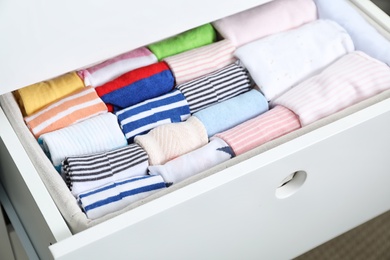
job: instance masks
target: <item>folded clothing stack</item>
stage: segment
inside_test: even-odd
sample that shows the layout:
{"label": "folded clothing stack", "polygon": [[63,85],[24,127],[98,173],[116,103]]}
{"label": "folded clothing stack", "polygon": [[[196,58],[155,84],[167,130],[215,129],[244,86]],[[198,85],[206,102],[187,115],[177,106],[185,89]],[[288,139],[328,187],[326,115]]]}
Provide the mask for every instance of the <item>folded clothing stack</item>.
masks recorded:
{"label": "folded clothing stack", "polygon": [[174,78],[171,71],[165,62],[159,62],[130,71],[109,82],[98,87],[96,87],[96,91],[101,98],[107,105],[109,111],[111,112],[126,108],[151,98],[157,97],[168,92],[174,88]]}
{"label": "folded clothing stack", "polygon": [[63,177],[74,196],[86,191],[97,188],[104,185],[109,182],[114,182],[131,177],[147,175],[148,157],[145,151],[138,144],[131,144],[122,148],[101,153],[72,157],[67,157],[63,162]]}
{"label": "folded clothing stack", "polygon": [[78,200],[80,205],[89,219],[95,219],[105,215],[119,210],[134,202],[142,199],[162,189],[166,188],[166,184],[161,176],[146,175],[148,176],[133,177],[119,181],[107,184],[98,188],[87,191],[78,195]]}
{"label": "folded clothing stack", "polygon": [[60,171],[62,162],[66,157],[73,156],[85,155],[109,151],[123,147],[127,145],[127,141],[118,125],[116,116],[111,113],[105,113],[85,120],[76,124],[51,132],[41,135],[38,140],[42,148],[51,160],[56,169]]}
{"label": "folded clothing stack", "polygon": [[313,0],[275,0],[267,3],[239,13],[220,19],[212,23],[216,29],[222,36],[223,38],[228,39],[237,47],[241,46],[252,41],[274,34],[292,29],[317,19],[317,10]]}
{"label": "folded clothing stack", "polygon": [[16,98],[22,111],[25,116],[28,116],[36,112],[49,104],[58,100],[70,94],[75,91],[84,87],[83,81],[79,77],[76,72],[71,72],[63,75],[49,80],[30,85],[15,91]]}
{"label": "folded clothing stack", "polygon": [[98,96],[94,88],[90,87],[82,88],[63,98],[45,107],[31,115],[24,118],[27,125],[36,138],[45,133],[54,131],[65,127],[89,118],[99,114],[107,112],[107,107]]}
{"label": "folded clothing stack", "polygon": [[300,128],[300,123],[296,114],[284,107],[279,105],[260,115],[226,131],[216,134],[215,137],[220,138],[226,142],[232,149],[237,156],[246,152],[267,142]]}
{"label": "folded clothing stack", "polygon": [[223,68],[199,78],[176,86],[176,88],[182,91],[189,105],[190,110],[192,114],[209,106],[214,104],[231,98],[250,90],[251,88],[251,81],[248,73],[246,69],[234,63]]}
{"label": "folded clothing stack", "polygon": [[132,70],[152,64],[157,62],[157,58],[149,49],[145,47],[141,47],[113,58],[91,67],[81,70],[77,72],[79,76],[83,79],[86,86],[90,86],[97,87],[102,85],[118,77],[123,74]]}
{"label": "folded clothing stack", "polygon": [[195,117],[192,116],[185,121],[178,123],[173,123],[159,126],[153,129],[148,133],[144,135],[139,135],[135,137],[135,142],[141,146],[145,150],[149,157],[149,165],[156,165],[163,164],[172,159],[189,152],[201,147],[208,143],[208,138],[206,130],[203,124]]}
{"label": "folded clothing stack", "polygon": [[205,75],[224,67],[234,62],[236,59],[233,54],[235,50],[235,48],[229,40],[223,40],[221,41],[197,48],[172,56],[165,58],[164,60],[169,66],[174,76],[177,85],[178,85]]}
{"label": "folded clothing stack", "polygon": [[154,165],[148,167],[150,174],[157,175],[161,175],[167,183],[177,183],[210,168],[234,157],[235,155],[232,149],[222,139],[215,137],[209,143],[195,150],[168,161],[165,165]]}
{"label": "folded clothing stack", "polygon": [[268,103],[264,96],[257,90],[253,89],[245,93],[230,99],[206,108],[193,114],[204,126],[207,132],[208,138],[220,132],[224,131],[248,120],[268,110]]}
{"label": "folded clothing stack", "polygon": [[148,45],[148,48],[154,53],[159,61],[167,57],[175,55],[186,51],[206,45],[210,44],[216,41],[216,32],[211,24],[206,24],[201,26],[200,26],[184,32],[177,35],[161,41]]}
{"label": "folded clothing stack", "polygon": [[390,88],[390,67],[378,60],[371,57],[361,51],[356,51],[342,57],[319,74],[303,82],[287,92],[272,102],[273,105],[281,105],[286,107],[298,115],[300,121],[303,126],[310,124],[317,120],[341,110],[356,103]]}
{"label": "folded clothing stack", "polygon": [[292,87],[304,80],[316,74],[333,62],[344,55],[354,50],[353,42],[347,32],[335,22],[327,20],[319,20],[305,24],[298,28],[266,37],[262,39],[252,42],[241,47],[236,50],[235,54],[243,63],[248,70],[254,81],[268,100],[273,100]]}
{"label": "folded clothing stack", "polygon": [[118,111],[115,113],[118,118],[119,124],[129,143],[133,142],[134,136],[147,133],[150,130],[160,125],[176,122],[180,122],[186,120],[190,115],[190,111],[187,100],[183,95],[180,90],[175,89],[167,94],[160,96],[156,98],[147,100],[122,110]]}

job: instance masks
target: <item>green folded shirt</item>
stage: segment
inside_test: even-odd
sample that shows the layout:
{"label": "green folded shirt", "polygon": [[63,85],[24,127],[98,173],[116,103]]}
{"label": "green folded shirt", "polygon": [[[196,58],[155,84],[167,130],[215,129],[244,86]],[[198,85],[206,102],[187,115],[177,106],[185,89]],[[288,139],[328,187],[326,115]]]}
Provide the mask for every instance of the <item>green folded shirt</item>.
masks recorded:
{"label": "green folded shirt", "polygon": [[158,59],[160,61],[166,57],[181,53],[185,51],[206,45],[212,43],[216,41],[216,32],[211,24],[205,24],[177,35],[161,41],[149,45],[148,47]]}

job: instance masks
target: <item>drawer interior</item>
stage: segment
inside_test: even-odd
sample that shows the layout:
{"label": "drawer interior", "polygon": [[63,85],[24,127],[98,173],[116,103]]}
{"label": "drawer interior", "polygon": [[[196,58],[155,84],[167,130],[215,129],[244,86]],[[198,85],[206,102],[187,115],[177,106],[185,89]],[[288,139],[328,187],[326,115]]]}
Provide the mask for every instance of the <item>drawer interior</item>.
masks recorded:
{"label": "drawer interior", "polygon": [[[222,194],[232,188],[228,185],[218,188],[238,177],[231,177],[234,171],[238,172],[241,167],[252,167],[261,168],[269,163],[264,161],[276,151],[283,155],[295,151],[283,148],[291,146],[298,150],[302,148],[298,140],[301,136],[308,139],[316,138],[316,134],[325,127],[341,120],[339,128],[332,130],[326,134],[318,135],[327,138],[337,133],[331,131],[343,131],[354,126],[349,124],[349,118],[353,117],[358,111],[365,111],[372,106],[383,104],[390,96],[390,91],[386,91],[376,96],[368,99],[284,136],[280,137],[232,159],[174,185],[163,191],[154,194],[147,198],[132,204],[121,210],[95,220],[88,220],[78,206],[73,196],[69,191],[62,179],[56,172],[24,124],[22,115],[18,108],[18,104],[11,93],[4,94],[0,99],[1,105],[7,117],[23,147],[18,148],[25,150],[32,164],[27,166],[33,169],[32,173],[41,179],[40,183],[46,186],[47,194],[46,199],[51,197],[54,201],[50,207],[58,208],[60,215],[56,215],[55,219],[65,219],[64,223],[60,221],[51,227],[42,234],[52,233],[52,229],[58,228],[61,232],[55,231],[53,237],[46,237],[44,241],[58,241],[75,234],[102,223],[106,226],[116,222],[123,223],[123,216],[133,215],[139,218],[155,215],[149,211],[150,207],[161,208],[162,211],[171,208],[178,203],[182,203],[188,199],[181,200],[176,198],[182,193],[192,189],[197,191],[190,196],[196,196],[199,192],[199,198],[191,201],[197,205],[206,203],[202,199],[210,198],[200,194],[206,193],[209,185],[210,190],[215,188],[216,192],[210,191],[212,198],[219,199],[224,195],[213,195],[220,190]],[[384,36],[390,39],[388,28],[383,28],[381,20],[372,15],[378,13],[374,7],[362,1],[354,1],[358,7],[365,9],[362,13]],[[268,172],[273,172],[277,170],[266,168],[259,173],[244,173],[248,176],[238,181],[240,188],[259,180],[251,180],[252,176],[264,175]],[[1,143],[2,153],[1,157],[4,162],[13,162],[16,155],[11,155],[6,151],[10,149],[6,144]],[[165,213],[167,218],[172,215],[182,216],[191,204],[186,204]],[[128,228],[133,232],[142,232],[144,225],[152,225],[153,217],[134,228]],[[20,190],[29,191],[43,188],[32,183],[33,187],[21,187]],[[248,212],[250,207],[255,206],[250,204],[244,204],[242,212]],[[389,104],[385,105],[379,105],[382,109],[390,110]],[[37,203],[37,199],[29,195],[25,195],[32,198],[27,200]],[[1,182],[6,182],[9,177],[7,172]],[[32,211],[40,207],[30,203]],[[246,199],[247,195],[237,194],[239,198]],[[97,230],[87,232],[84,236],[89,236]],[[28,212],[19,212],[23,216],[28,216]],[[375,214],[380,214],[382,209],[377,209]],[[362,222],[361,217],[353,223]],[[158,203],[165,200],[162,205],[158,207]],[[223,217],[215,213],[215,218]],[[40,233],[32,229],[30,233]],[[40,216],[33,219],[45,219]],[[313,242],[313,247],[320,242]],[[307,154],[313,153],[309,148]],[[292,250],[289,255],[297,253]],[[183,231],[186,223],[182,223]],[[23,184],[24,180],[16,181]],[[371,117],[365,116],[366,121]],[[42,205],[47,203],[40,200]],[[351,140],[344,145],[351,144]],[[222,173],[230,177],[223,177]],[[237,185],[236,181],[230,185]],[[185,234],[176,234],[181,237]],[[238,252],[245,249],[241,247]],[[260,193],[255,196],[262,196]],[[221,205],[222,208],[228,205]],[[298,152],[296,156],[301,156]],[[18,168],[14,164],[13,168]],[[201,184],[206,185],[201,188]],[[15,201],[20,200],[15,197]],[[83,237],[82,233],[79,237]]]}

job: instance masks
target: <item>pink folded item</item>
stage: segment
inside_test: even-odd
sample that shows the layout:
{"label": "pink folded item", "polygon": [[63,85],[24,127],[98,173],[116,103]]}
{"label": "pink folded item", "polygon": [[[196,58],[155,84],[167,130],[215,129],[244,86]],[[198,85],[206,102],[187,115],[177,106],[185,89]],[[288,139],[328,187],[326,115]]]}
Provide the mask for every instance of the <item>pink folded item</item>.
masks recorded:
{"label": "pink folded item", "polygon": [[184,83],[204,75],[208,74],[235,62],[236,59],[233,54],[235,50],[235,48],[229,40],[223,40],[218,42],[194,49],[172,56],[165,58],[164,61],[167,62],[174,76],[177,85]]}
{"label": "pink folded item", "polygon": [[299,84],[272,102],[272,106],[277,105],[281,105],[288,108],[298,115],[302,126],[307,125],[317,120],[332,114],[390,88],[390,67],[380,61],[375,59],[360,51],[356,51],[342,57],[319,74]]}
{"label": "pink folded item", "polygon": [[81,121],[102,113],[107,112],[107,108],[103,101],[99,97],[93,87],[87,87],[76,91],[54,103],[43,108],[30,116],[24,118],[27,125],[36,138],[45,133],[60,129]]}
{"label": "pink folded item", "polygon": [[317,19],[317,9],[313,0],[276,0],[245,11],[223,18],[212,23],[215,29],[220,33],[223,38],[228,39],[237,47],[263,37],[298,27],[303,24],[313,21]]}
{"label": "pink folded item", "polygon": [[157,62],[157,58],[149,49],[145,47],[141,47],[113,58],[91,67],[86,69],[81,70],[77,72],[80,77],[84,79],[85,86],[91,86],[95,87],[100,86],[107,82],[112,80],[129,71],[145,66],[152,64]]}
{"label": "pink folded item", "polygon": [[224,132],[216,134],[215,137],[218,137],[224,140],[233,150],[237,156],[265,143],[300,128],[300,123],[298,117],[290,110],[282,106],[277,106],[272,109],[260,115]]}

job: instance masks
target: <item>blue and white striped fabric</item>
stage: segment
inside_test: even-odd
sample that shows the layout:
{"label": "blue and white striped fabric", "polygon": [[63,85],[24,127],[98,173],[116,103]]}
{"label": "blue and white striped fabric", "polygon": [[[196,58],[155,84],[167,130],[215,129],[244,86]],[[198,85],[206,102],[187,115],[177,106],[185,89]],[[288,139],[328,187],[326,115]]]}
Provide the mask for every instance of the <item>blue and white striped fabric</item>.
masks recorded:
{"label": "blue and white striped fabric", "polygon": [[133,142],[134,137],[137,135],[146,133],[157,126],[169,123],[185,121],[190,115],[190,111],[188,103],[186,99],[180,90],[175,89],[167,94],[151,99],[145,101],[138,104],[116,112],[116,116],[123,132],[129,143]]}
{"label": "blue and white striped fabric", "polygon": [[81,193],[78,196],[79,203],[89,219],[95,219],[119,210],[134,202],[142,199],[161,189],[166,188],[166,184],[161,176],[148,175],[146,176],[141,176],[133,177],[105,185],[87,192]]}

